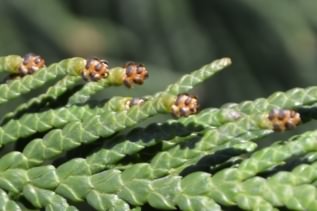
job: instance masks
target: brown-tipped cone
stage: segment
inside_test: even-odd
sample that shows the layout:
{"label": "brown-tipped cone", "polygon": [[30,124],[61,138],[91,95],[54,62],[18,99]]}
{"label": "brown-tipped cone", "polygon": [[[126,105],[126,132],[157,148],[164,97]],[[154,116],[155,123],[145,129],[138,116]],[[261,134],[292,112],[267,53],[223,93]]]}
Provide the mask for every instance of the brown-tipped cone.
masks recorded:
{"label": "brown-tipped cone", "polygon": [[97,81],[104,78],[108,77],[109,74],[108,63],[106,60],[102,60],[97,58],[90,58],[92,59],[87,59],[86,63],[85,68],[82,73],[82,76],[84,80],[89,81]]}
{"label": "brown-tipped cone", "polygon": [[41,56],[33,54],[34,53],[29,53],[25,55],[24,55],[22,64],[20,65],[19,70],[19,75],[22,76],[29,74],[31,74],[40,69],[44,67],[45,65],[45,61]]}
{"label": "brown-tipped cone", "polygon": [[197,97],[186,94],[181,94],[179,95],[178,95],[175,102],[172,106],[171,111],[172,109],[172,114],[176,117],[185,117],[198,112],[199,105]]}
{"label": "brown-tipped cone", "polygon": [[268,118],[268,120],[271,122],[273,130],[279,132],[292,129],[299,125],[301,121],[301,118],[299,113],[294,111],[295,110],[274,109],[269,113]]}
{"label": "brown-tipped cone", "polygon": [[123,82],[126,87],[131,88],[133,84],[137,84],[139,85],[143,84],[143,83],[146,78],[148,78],[148,72],[144,65],[142,64],[137,64],[133,62],[128,62],[124,67],[126,73],[124,77]]}
{"label": "brown-tipped cone", "polygon": [[131,107],[143,104],[145,101],[146,100],[142,98],[138,98],[137,97],[133,98],[127,101],[125,107],[128,109],[132,108]]}

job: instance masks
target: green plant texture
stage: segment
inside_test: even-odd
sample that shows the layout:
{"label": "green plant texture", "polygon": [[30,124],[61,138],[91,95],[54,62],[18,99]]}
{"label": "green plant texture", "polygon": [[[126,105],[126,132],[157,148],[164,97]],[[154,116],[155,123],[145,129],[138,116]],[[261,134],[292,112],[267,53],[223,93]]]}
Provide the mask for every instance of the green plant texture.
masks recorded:
{"label": "green plant texture", "polygon": [[[275,210],[283,209],[298,210],[317,210],[317,192],[316,188],[317,172],[317,131],[309,129],[295,134],[299,123],[306,124],[316,116],[317,87],[295,88],[285,92],[276,92],[268,97],[239,103],[229,103],[217,108],[206,108],[197,112],[198,99],[187,93],[195,87],[231,64],[231,60],[227,58],[218,59],[182,77],[164,90],[151,95],[136,98],[128,95],[130,87],[138,88],[151,72],[142,65],[132,64],[121,67],[108,68],[108,64],[98,59],[71,58],[49,65],[41,67],[30,74],[20,75],[22,67],[34,69],[29,58],[12,55],[0,57],[0,73],[6,76],[0,86],[0,106],[11,109],[7,112],[2,113],[0,125],[0,210],[106,210],[118,211],[129,210]],[[97,101],[92,99],[99,91],[127,85],[127,96],[115,96]],[[166,120],[156,120],[159,114],[171,117]],[[282,131],[284,136],[277,140],[275,135]],[[22,96],[26,101],[18,101]]]}

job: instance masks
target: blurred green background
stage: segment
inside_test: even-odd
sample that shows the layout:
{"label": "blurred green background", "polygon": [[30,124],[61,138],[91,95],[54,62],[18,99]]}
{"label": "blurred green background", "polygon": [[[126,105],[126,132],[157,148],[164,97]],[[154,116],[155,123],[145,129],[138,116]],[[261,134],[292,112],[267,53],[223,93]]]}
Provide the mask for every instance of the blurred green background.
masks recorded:
{"label": "blurred green background", "polygon": [[28,52],[38,53],[44,57],[48,64],[55,62],[67,57],[81,56],[86,57],[95,56],[108,59],[111,66],[121,65],[128,61],[134,61],[144,63],[150,71],[150,77],[143,87],[138,87],[132,90],[122,89],[110,90],[102,95],[109,96],[113,94],[124,95],[137,95],[150,94],[160,90],[183,74],[192,71],[213,60],[220,57],[232,57],[233,65],[205,83],[192,92],[201,97],[203,107],[218,106],[226,102],[245,100],[267,95],[278,90],[285,90],[299,86],[304,87],[317,84],[315,70],[317,66],[317,1],[294,1],[278,0],[274,1],[246,0],[235,1],[229,0],[203,0],[199,1],[189,0],[99,0],[47,0],[43,1],[35,0],[1,0],[0,5],[0,55],[17,54],[23,55]]}

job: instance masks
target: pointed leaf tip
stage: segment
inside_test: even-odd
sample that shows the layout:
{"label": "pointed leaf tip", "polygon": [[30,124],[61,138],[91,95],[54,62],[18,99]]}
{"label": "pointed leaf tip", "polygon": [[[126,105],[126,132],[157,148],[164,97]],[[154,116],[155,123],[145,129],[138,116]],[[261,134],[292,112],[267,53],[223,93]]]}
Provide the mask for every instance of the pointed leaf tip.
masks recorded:
{"label": "pointed leaf tip", "polygon": [[231,65],[232,62],[230,58],[229,57],[226,57],[219,59],[212,62],[211,64],[211,68],[214,69],[220,69],[218,70],[222,69],[227,66]]}

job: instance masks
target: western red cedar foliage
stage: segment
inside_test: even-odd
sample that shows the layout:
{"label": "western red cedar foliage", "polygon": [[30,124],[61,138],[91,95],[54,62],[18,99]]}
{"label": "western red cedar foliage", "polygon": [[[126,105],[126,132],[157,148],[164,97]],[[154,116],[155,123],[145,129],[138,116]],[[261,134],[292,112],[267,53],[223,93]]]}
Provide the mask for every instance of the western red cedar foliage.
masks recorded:
{"label": "western red cedar foliage", "polygon": [[[316,165],[317,131],[309,130],[277,141],[271,134],[292,130],[314,118],[317,95],[317,87],[297,88],[284,92],[277,92],[268,97],[239,103],[229,103],[217,108],[199,109],[199,100],[191,90],[196,86],[231,64],[231,60],[227,58],[218,59],[182,77],[162,91],[146,96],[132,97],[128,95],[130,88],[141,88],[140,85],[149,86],[145,80],[151,76],[151,70],[147,69],[146,65],[129,62],[121,67],[111,67],[111,62],[96,58],[85,59],[78,57],[66,59],[53,64],[45,64],[43,57],[33,54],[22,57],[15,55],[0,57],[0,71],[7,76],[0,86],[0,106],[6,106],[22,97],[28,96],[28,99],[1,116],[0,145],[4,150],[0,159],[0,210],[22,210],[31,209],[62,210],[78,210],[84,203],[96,210],[139,210],[151,208],[175,210],[220,210],[228,208],[247,210],[276,210],[283,208],[298,210],[317,210],[315,181],[317,177]],[[99,91],[115,86],[125,86],[127,95],[93,101],[92,97]],[[143,121],[159,114],[165,114],[171,117],[165,121],[153,121],[146,125],[142,125]],[[261,145],[262,137],[272,138],[270,144]],[[40,88],[44,91],[37,95],[27,95]]]}

